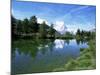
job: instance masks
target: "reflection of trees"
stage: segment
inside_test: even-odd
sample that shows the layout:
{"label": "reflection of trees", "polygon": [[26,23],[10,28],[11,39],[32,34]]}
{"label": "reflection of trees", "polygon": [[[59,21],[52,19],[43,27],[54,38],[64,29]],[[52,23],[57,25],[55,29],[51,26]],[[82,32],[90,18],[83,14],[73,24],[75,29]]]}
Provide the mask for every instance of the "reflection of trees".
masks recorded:
{"label": "reflection of trees", "polygon": [[65,41],[69,46],[70,41],[71,40],[67,39]]}
{"label": "reflection of trees", "polygon": [[[34,43],[37,41],[31,40],[19,40],[21,41],[17,41],[13,43],[14,47],[14,48],[18,48],[18,51],[20,55],[23,53],[25,55],[29,54],[33,57],[35,57],[38,51],[37,49],[38,43]],[[16,49],[14,49],[13,50],[12,49],[13,55]]]}
{"label": "reflection of trees", "polygon": [[37,39],[38,43],[42,45],[42,46],[46,46],[44,45],[48,44],[48,40],[46,39]]}
{"label": "reflection of trees", "polygon": [[52,52],[53,50],[53,48],[55,44],[54,43],[54,39],[50,39],[50,43],[48,44],[49,46],[50,51]]}
{"label": "reflection of trees", "polygon": [[79,45],[81,42],[80,40],[76,39],[77,44]]}
{"label": "reflection of trees", "polygon": [[45,54],[47,49],[44,47],[41,49],[41,53],[44,55]]}
{"label": "reflection of trees", "polygon": [[84,44],[86,41],[87,40],[81,40],[81,44]]}
{"label": "reflection of trees", "polygon": [[[13,45],[11,46],[13,46],[12,51],[12,57],[15,57],[15,53],[16,49],[14,48],[19,48],[17,50],[20,55],[22,54],[26,55],[30,54],[30,56],[32,56],[34,58],[36,56],[39,49],[37,48],[41,46],[41,49],[40,50],[42,54],[45,54],[47,50],[46,44],[47,46],[48,44],[48,48],[50,45],[50,48],[52,48],[53,44],[53,41],[55,40],[45,39],[35,39],[33,40],[25,40],[13,41]],[[51,50],[53,49],[51,49],[49,49]],[[49,44],[50,43],[52,44]]]}
{"label": "reflection of trees", "polygon": [[82,44],[86,43],[87,40],[83,39],[76,39],[77,44],[80,45],[78,44]]}
{"label": "reflection of trees", "polygon": [[[40,39],[38,40],[40,45],[41,45],[41,49],[40,50],[43,55],[47,52],[47,50],[51,49],[49,50],[52,51],[53,49],[54,43],[53,45],[54,39]],[[47,47],[46,48],[46,46],[47,46]]]}

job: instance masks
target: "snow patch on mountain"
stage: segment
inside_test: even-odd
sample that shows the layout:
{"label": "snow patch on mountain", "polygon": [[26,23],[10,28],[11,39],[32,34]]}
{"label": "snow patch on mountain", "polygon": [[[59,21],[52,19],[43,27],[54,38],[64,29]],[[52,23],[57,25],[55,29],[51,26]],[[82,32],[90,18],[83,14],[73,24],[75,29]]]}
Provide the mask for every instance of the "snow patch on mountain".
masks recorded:
{"label": "snow patch on mountain", "polygon": [[58,31],[59,33],[64,34],[66,33],[67,29],[66,25],[65,27],[64,21],[56,21],[54,27],[54,29]]}

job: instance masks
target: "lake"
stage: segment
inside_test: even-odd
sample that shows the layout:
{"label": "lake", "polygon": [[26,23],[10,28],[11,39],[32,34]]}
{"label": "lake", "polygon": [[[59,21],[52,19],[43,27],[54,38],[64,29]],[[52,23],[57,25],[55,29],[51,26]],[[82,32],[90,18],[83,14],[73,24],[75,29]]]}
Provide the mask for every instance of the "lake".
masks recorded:
{"label": "lake", "polygon": [[75,59],[80,56],[80,48],[87,48],[88,46],[86,41],[82,41],[76,40],[74,39],[70,40],[54,39],[56,40],[50,39],[45,39],[47,40],[43,39],[35,39],[31,40],[21,40],[13,41],[12,44],[12,63],[11,61],[12,67],[11,65],[12,69],[12,74],[24,74],[31,73],[48,72],[53,71],[53,69],[59,68],[65,65],[69,61],[71,60],[69,59]]}

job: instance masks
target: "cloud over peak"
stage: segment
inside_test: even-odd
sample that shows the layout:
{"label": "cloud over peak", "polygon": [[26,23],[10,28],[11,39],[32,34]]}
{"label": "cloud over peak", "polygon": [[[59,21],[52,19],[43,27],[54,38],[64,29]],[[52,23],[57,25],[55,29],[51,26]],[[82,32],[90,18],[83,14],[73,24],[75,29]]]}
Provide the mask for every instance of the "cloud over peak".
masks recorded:
{"label": "cloud over peak", "polygon": [[41,24],[41,22],[42,24],[44,20],[46,24],[49,25],[48,21],[44,19],[40,18],[37,18],[37,22]]}

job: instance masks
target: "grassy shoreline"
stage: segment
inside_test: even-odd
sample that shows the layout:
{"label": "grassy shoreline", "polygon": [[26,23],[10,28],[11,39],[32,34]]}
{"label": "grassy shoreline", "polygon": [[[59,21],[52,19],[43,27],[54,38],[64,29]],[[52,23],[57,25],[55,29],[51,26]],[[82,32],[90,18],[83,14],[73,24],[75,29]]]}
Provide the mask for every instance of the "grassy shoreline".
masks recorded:
{"label": "grassy shoreline", "polygon": [[62,67],[54,69],[53,71],[67,71],[80,70],[85,70],[96,69],[96,41],[93,39],[88,42],[89,47],[85,49],[80,49],[80,57],[78,57],[75,61],[74,59],[70,59],[69,62]]}

